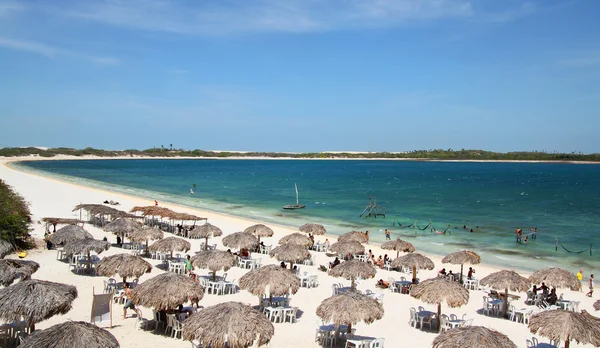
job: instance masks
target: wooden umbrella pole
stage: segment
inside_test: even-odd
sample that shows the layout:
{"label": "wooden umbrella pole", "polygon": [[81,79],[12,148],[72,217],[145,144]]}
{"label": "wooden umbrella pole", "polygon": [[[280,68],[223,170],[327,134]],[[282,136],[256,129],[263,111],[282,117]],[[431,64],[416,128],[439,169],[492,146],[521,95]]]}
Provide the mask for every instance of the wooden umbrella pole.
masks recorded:
{"label": "wooden umbrella pole", "polygon": [[206,237],[205,240],[205,247],[204,249],[205,251],[208,250],[208,237]]}
{"label": "wooden umbrella pole", "polygon": [[351,277],[351,291],[353,292],[355,289],[355,278],[353,277]]}
{"label": "wooden umbrella pole", "polygon": [[438,303],[437,313],[436,324],[437,331],[441,330],[440,329],[441,313],[441,303]]}
{"label": "wooden umbrella pole", "polygon": [[416,282],[416,265],[413,265],[413,276],[412,283],[415,284]]}
{"label": "wooden umbrella pole", "polygon": [[508,305],[508,288],[505,288],[505,297],[503,306],[504,316],[504,317],[508,317],[508,311],[507,313]]}
{"label": "wooden umbrella pole", "polygon": [[463,282],[463,264],[461,264],[461,269],[459,283],[462,284]]}

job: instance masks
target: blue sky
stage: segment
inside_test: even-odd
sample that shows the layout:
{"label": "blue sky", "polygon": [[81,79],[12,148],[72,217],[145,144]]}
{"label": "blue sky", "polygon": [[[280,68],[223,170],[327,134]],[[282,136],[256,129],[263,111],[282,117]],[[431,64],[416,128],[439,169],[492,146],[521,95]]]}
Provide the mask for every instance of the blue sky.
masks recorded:
{"label": "blue sky", "polygon": [[215,0],[81,0],[0,0],[0,146],[100,147],[113,149],[142,148],[172,144],[178,148],[269,151],[397,151],[440,148],[504,151],[527,150],[600,152],[597,132],[600,128],[600,1],[592,0]]}

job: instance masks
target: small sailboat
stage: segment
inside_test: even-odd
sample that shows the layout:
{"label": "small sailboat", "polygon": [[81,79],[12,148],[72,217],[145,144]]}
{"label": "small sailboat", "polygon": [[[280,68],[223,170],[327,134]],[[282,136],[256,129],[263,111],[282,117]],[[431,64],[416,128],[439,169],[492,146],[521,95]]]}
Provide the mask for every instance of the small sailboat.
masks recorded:
{"label": "small sailboat", "polygon": [[295,183],[296,199],[296,204],[288,205],[284,205],[283,208],[284,209],[288,210],[299,209],[305,208],[305,205],[301,205],[299,204],[298,195],[298,189],[296,184]]}

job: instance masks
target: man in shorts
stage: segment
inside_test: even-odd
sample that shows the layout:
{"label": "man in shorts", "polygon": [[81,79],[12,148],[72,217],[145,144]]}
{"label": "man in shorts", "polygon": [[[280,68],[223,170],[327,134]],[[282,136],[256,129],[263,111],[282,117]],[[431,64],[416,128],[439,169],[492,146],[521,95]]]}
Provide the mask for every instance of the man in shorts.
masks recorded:
{"label": "man in shorts", "polygon": [[131,290],[128,283],[124,283],[124,290],[119,297],[119,299],[126,297],[127,299],[123,308],[123,319],[127,319],[127,309],[131,309],[139,315],[135,306],[130,298],[131,294]]}

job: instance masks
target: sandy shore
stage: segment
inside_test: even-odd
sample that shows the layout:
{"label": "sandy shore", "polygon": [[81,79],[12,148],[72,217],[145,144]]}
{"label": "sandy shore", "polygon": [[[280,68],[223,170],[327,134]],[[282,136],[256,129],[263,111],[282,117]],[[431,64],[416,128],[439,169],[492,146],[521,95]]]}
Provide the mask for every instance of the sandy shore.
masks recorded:
{"label": "sandy shore", "polygon": [[[79,211],[72,212],[75,205],[82,203],[100,203],[106,200],[120,201],[119,209],[128,210],[135,205],[151,205],[152,201],[122,194],[79,186],[49,178],[18,171],[7,166],[6,162],[18,159],[0,159],[0,178],[10,185],[29,202],[34,221],[32,235],[38,238],[43,238],[44,226],[39,221],[45,216],[64,217],[79,217]],[[386,347],[429,347],[437,334],[412,328],[409,324],[409,308],[421,306],[435,312],[436,306],[423,303],[409,296],[375,288],[376,280],[392,277],[398,280],[402,277],[410,278],[410,274],[378,270],[376,278],[362,281],[358,286],[359,290],[370,290],[384,293],[384,318],[369,325],[361,323],[355,326],[358,335],[386,338]],[[350,284],[347,280],[329,277],[326,273],[318,271],[318,266],[301,266],[301,271],[318,275],[320,287],[309,289],[301,288],[292,298],[291,305],[299,307],[301,314],[296,324],[287,323],[275,324],[275,334],[271,342],[270,347],[319,347],[314,339],[316,324],[319,320],[314,311],[321,301],[332,294],[331,286],[335,283]],[[90,277],[72,274],[67,264],[57,261],[55,251],[38,250],[30,252],[28,258],[41,264],[41,268],[33,277],[76,285],[80,294],[71,311],[63,316],[56,316],[35,326],[41,329],[68,320],[89,321],[92,293],[102,292],[104,277]],[[484,291],[471,291],[468,305],[453,309],[442,305],[442,313],[466,317],[474,320],[473,324],[493,328],[506,334],[520,347],[525,347],[525,340],[532,337],[525,325],[501,319],[478,314],[477,310],[481,308]],[[115,304],[113,318],[115,327],[110,330],[123,347],[143,346],[148,347],[189,347],[190,343],[134,329],[135,318],[121,319],[121,306]],[[209,222],[220,227],[225,235],[242,230],[250,225],[259,222],[236,217],[169,204],[164,205],[174,210],[207,217]],[[223,296],[205,295],[200,305],[207,306],[226,301],[241,301],[255,306],[259,300],[244,290],[236,294]],[[580,308],[594,314],[593,299],[585,297],[583,293],[558,290],[568,300],[581,301]],[[460,272],[460,266],[443,265],[439,256],[428,255],[436,265],[435,270],[419,272],[419,279],[433,278],[440,268],[452,269],[456,273]],[[283,226],[268,224],[275,232],[273,238],[264,238],[265,244],[276,245],[278,240],[285,235],[297,231]],[[476,267],[478,279],[498,270],[494,265],[481,264]],[[87,224],[85,228],[97,238],[108,237],[109,241],[115,242],[114,236]],[[228,271],[228,280],[238,279],[247,271],[236,267]],[[323,253],[316,253],[316,265],[325,265],[332,260]],[[370,244],[366,249],[371,249],[375,255],[395,254]],[[266,255],[253,255],[262,259],[262,265],[278,263]],[[100,257],[125,252],[118,248],[112,248],[100,255]],[[141,282],[163,272],[155,267],[151,273],[143,276]],[[200,240],[191,240],[192,248],[190,254],[199,250]],[[335,236],[316,236],[317,240],[335,241]],[[521,294],[521,300],[514,304],[518,308],[526,307],[523,302],[526,294]],[[145,318],[151,317],[151,309],[142,308]],[[221,237],[210,240],[222,248]],[[201,275],[208,274],[207,270],[196,270]],[[544,338],[539,337],[540,342],[549,342]],[[571,347],[580,347],[573,342]],[[449,254],[458,250],[448,250]]]}

